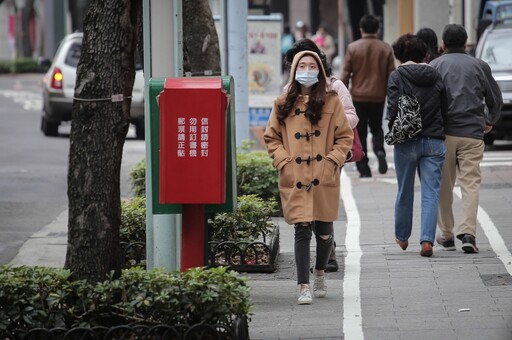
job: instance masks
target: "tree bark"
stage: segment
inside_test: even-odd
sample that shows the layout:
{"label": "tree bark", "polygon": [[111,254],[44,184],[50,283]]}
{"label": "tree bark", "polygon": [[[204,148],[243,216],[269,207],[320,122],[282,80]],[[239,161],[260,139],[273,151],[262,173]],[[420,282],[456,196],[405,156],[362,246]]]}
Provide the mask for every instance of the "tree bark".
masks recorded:
{"label": "tree bark", "polygon": [[[142,8],[142,0],[93,0],[84,19],[84,34],[81,56],[77,71],[77,77],[74,100],[71,129],[68,180],[68,191],[69,207],[68,244],[65,265],[76,278],[92,281],[102,281],[110,271],[119,274],[123,260],[119,237],[120,217],[120,173],[123,147],[129,125],[131,96],[135,75],[134,59]],[[125,99],[119,102],[113,102],[110,97],[121,93]]]}
{"label": "tree bark", "polygon": [[202,74],[206,71],[210,71],[217,75],[221,70],[221,66],[219,42],[211,10],[209,6],[208,0],[183,0],[182,6],[183,10],[183,29],[184,51],[184,68],[185,72],[192,72],[193,75],[198,74]]}
{"label": "tree bark", "polygon": [[33,50],[32,43],[30,39],[30,20],[33,16],[34,10],[34,0],[26,0],[25,6],[21,8],[21,27],[20,38],[22,57],[27,58],[32,58],[33,54]]}

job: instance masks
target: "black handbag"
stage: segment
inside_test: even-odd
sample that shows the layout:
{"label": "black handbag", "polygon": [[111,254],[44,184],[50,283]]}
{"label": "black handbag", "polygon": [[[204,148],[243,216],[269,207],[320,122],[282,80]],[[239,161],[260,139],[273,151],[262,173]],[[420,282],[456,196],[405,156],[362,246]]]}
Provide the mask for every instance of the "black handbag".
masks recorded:
{"label": "black handbag", "polygon": [[419,103],[417,99],[414,95],[405,93],[404,90],[404,84],[400,74],[398,71],[399,88],[398,109],[397,114],[390,130],[385,136],[385,142],[389,145],[394,145],[402,143],[417,136],[422,131],[422,123]]}

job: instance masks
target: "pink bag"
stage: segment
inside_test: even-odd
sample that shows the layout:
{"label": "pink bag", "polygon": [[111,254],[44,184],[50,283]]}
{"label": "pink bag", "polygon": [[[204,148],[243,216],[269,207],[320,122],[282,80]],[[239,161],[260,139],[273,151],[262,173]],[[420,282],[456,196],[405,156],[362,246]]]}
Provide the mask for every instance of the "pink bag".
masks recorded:
{"label": "pink bag", "polygon": [[357,128],[353,128],[353,142],[352,147],[348,155],[347,156],[346,163],[351,162],[357,162],[362,160],[364,156],[365,155],[363,151],[362,146],[357,130]]}

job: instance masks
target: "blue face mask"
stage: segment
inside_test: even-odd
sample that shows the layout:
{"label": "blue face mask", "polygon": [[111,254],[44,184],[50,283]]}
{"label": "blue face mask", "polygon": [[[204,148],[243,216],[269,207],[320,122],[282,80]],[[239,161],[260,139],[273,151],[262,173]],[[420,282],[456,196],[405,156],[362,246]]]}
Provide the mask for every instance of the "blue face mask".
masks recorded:
{"label": "blue face mask", "polygon": [[296,71],[295,78],[295,80],[305,87],[308,88],[312,86],[318,82],[318,77],[319,71],[317,70],[313,70],[315,71]]}

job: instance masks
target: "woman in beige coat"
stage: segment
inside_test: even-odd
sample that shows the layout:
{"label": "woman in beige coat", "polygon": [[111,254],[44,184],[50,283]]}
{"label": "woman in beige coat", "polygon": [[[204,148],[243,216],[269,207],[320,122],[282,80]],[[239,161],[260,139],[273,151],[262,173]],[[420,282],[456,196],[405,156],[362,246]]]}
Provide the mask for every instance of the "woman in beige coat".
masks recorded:
{"label": "woman in beige coat", "polygon": [[310,244],[312,233],[315,233],[317,245],[313,292],[316,298],[326,296],[325,271],[332,246],[333,221],[338,217],[340,186],[340,172],[352,144],[353,134],[338,98],[335,92],[326,92],[328,81],[319,56],[313,51],[304,51],[296,54],[293,60],[290,75],[290,84],[286,92],[276,99],[265,131],[264,138],[269,154],[273,160],[273,165],[279,170],[279,186],[284,216],[287,223],[295,225],[295,259],[297,270],[297,279],[300,286],[299,304],[310,304],[312,300],[309,282]]}

